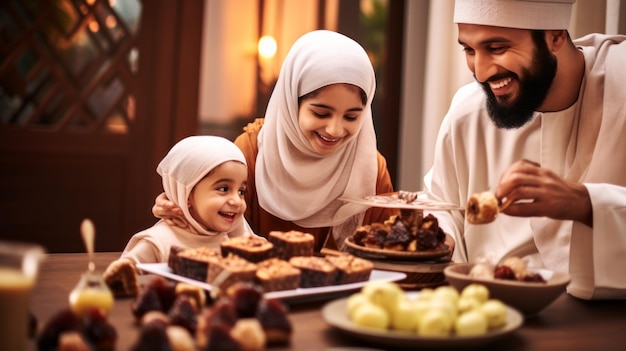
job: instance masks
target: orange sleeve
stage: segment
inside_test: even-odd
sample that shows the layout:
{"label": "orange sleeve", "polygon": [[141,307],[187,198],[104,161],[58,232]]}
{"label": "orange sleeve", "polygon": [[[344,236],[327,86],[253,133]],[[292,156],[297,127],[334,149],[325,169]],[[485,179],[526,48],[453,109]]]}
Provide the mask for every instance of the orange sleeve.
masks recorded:
{"label": "orange sleeve", "polygon": [[[393,186],[387,166],[385,157],[378,151],[378,172],[376,188],[376,194],[381,194],[394,192]],[[373,207],[367,210],[362,224],[371,224],[377,222],[381,223],[388,219],[390,216],[399,214],[399,209],[392,209],[377,207]]]}
{"label": "orange sleeve", "polygon": [[243,133],[238,136],[234,142],[240,149],[245,157],[248,169],[248,174],[247,187],[245,197],[247,208],[245,214],[246,219],[256,235],[262,235],[261,220],[260,206],[258,204],[258,199],[256,195],[255,176],[255,167],[258,150],[257,136],[263,124],[263,118],[258,118],[243,128]]}

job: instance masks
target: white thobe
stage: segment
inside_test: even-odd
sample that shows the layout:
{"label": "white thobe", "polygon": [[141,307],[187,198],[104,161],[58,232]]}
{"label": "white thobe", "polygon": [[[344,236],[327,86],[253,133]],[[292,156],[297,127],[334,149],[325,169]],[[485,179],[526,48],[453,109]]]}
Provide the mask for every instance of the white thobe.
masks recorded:
{"label": "white thobe", "polygon": [[508,130],[497,128],[491,121],[486,110],[484,93],[477,83],[468,84],[458,91],[442,124],[437,138],[433,167],[425,178],[426,188],[445,201],[465,205],[472,194],[488,190],[494,191],[502,173],[521,158],[535,161],[566,179],[583,183],[588,189],[593,209],[593,229],[578,222],[535,217],[525,218],[500,215],[494,222],[484,225],[468,225],[462,212],[437,212],[441,227],[455,238],[456,244],[453,260],[460,262],[475,262],[479,257],[490,256],[498,259],[507,256],[526,257],[533,266],[568,272],[573,276],[567,292],[577,297],[585,299],[626,298],[626,275],[623,270],[626,265],[626,40],[624,36],[589,35],[574,42],[585,56],[585,75],[578,101],[566,110],[550,113],[536,113],[528,124],[518,129]]}

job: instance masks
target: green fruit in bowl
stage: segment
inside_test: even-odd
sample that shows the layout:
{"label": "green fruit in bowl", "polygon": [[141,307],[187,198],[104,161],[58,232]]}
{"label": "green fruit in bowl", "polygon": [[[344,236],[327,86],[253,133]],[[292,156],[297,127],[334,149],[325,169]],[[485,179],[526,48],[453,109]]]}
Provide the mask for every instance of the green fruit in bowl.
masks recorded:
{"label": "green fruit in bowl", "polygon": [[450,300],[455,303],[458,299],[460,295],[458,291],[454,288],[450,286],[442,286],[438,287],[434,290],[432,298],[442,297]]}
{"label": "green fruit in bowl", "polygon": [[430,300],[418,299],[414,301],[412,301],[413,305],[413,310],[415,311],[416,319],[416,323],[419,323],[419,319],[429,310],[430,310]]}
{"label": "green fruit in bowl", "polygon": [[434,294],[434,292],[435,290],[431,288],[423,288],[419,293],[416,298],[416,301],[421,300],[430,300]]}
{"label": "green fruit in bowl", "polygon": [[484,314],[487,319],[489,328],[495,328],[500,327],[505,325],[507,321],[507,309],[504,303],[499,300],[494,299],[490,299],[482,304],[480,307],[480,311]]}
{"label": "green fruit in bowl", "polygon": [[450,318],[449,314],[442,310],[436,308],[427,310],[419,319],[417,331],[420,336],[429,337],[443,337],[447,336],[451,333],[453,326],[453,319]]}
{"label": "green fruit in bowl", "polygon": [[482,304],[483,303],[473,296],[461,296],[457,302],[457,309],[459,314],[461,314],[472,310],[477,309],[482,305]]}
{"label": "green fruit in bowl", "polygon": [[455,320],[458,314],[457,303],[456,301],[447,297],[441,296],[435,296],[429,301],[430,309],[436,309],[440,310],[448,315],[451,320]]}
{"label": "green fruit in bowl", "polygon": [[487,319],[483,313],[476,309],[463,313],[456,319],[455,324],[455,330],[457,335],[462,336],[468,336],[481,335],[486,333],[488,329],[488,324]]}
{"label": "green fruit in bowl", "polygon": [[351,295],[347,299],[346,303],[346,307],[348,314],[349,317],[352,318],[357,308],[364,303],[371,303],[371,302],[367,296],[361,293],[355,293]]}
{"label": "green fruit in bowl", "polygon": [[472,297],[476,299],[481,303],[483,303],[489,299],[489,292],[488,288],[484,285],[475,283],[473,283],[466,286],[461,292],[460,297]]}
{"label": "green fruit in bowl", "polygon": [[373,303],[384,308],[390,315],[395,308],[399,300],[405,298],[405,294],[401,287],[392,282],[380,281],[374,281],[367,284],[361,289],[361,293],[368,297]]}
{"label": "green fruit in bowl", "polygon": [[367,302],[357,306],[353,314],[352,321],[356,324],[360,326],[373,328],[380,329],[387,329],[389,325],[390,320],[389,315],[382,307],[370,302]]}
{"label": "green fruit in bowl", "polygon": [[413,331],[415,330],[417,325],[418,319],[418,313],[416,304],[412,301],[407,299],[400,299],[398,303],[391,316],[391,328],[396,330]]}

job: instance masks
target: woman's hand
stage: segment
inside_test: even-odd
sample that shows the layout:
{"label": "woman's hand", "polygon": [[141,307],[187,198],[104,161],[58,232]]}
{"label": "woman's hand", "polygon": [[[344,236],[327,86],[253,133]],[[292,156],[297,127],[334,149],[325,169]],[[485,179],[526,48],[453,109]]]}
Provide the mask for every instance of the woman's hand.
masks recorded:
{"label": "woman's hand", "polygon": [[181,228],[185,229],[189,227],[189,223],[185,218],[181,208],[180,208],[173,202],[169,200],[164,192],[159,194],[155,200],[155,203],[152,209],[152,212],[155,217],[163,219],[167,224]]}
{"label": "woman's hand", "polygon": [[495,193],[496,197],[502,201],[505,197],[507,201],[512,200],[512,204],[501,211],[508,215],[522,217],[543,216],[561,220],[576,220],[589,226],[593,225],[592,207],[590,198],[587,189],[583,184],[565,180],[549,170],[532,161],[522,160],[513,164],[501,177]]}

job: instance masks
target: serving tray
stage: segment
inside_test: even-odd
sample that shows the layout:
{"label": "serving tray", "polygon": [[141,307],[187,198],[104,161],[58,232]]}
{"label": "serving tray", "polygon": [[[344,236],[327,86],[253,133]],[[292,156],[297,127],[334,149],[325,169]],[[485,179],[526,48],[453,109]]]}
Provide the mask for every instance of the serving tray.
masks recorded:
{"label": "serving tray", "polygon": [[399,192],[397,192],[360,197],[340,197],[339,200],[346,202],[364,205],[370,207],[397,208],[402,209],[410,209],[434,211],[443,211],[460,210],[464,211],[465,207],[456,204],[444,202],[434,198],[432,194],[420,190],[419,192],[409,193],[414,195],[415,199],[413,201],[407,202],[405,199],[398,196]]}
{"label": "serving tray", "polygon": [[[300,288],[288,290],[267,292],[263,295],[267,298],[277,298],[289,303],[298,303],[330,299],[338,297],[357,290],[361,288],[369,282],[374,281],[398,281],[406,278],[406,273],[378,270],[374,269],[371,274],[369,280],[355,283],[319,287],[305,288]],[[136,265],[138,269],[176,281],[194,285],[209,291],[213,290],[213,286],[207,283],[178,275],[172,272],[171,268],[165,263],[145,263]]]}
{"label": "serving tray", "polygon": [[368,259],[383,259],[392,260],[415,261],[429,261],[439,259],[443,257],[451,255],[452,251],[449,247],[439,250],[417,251],[404,251],[380,249],[361,246],[355,243],[354,242],[352,237],[348,237],[345,241],[346,249],[351,253],[357,256]]}

